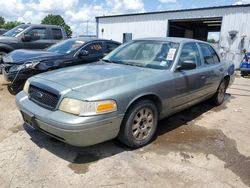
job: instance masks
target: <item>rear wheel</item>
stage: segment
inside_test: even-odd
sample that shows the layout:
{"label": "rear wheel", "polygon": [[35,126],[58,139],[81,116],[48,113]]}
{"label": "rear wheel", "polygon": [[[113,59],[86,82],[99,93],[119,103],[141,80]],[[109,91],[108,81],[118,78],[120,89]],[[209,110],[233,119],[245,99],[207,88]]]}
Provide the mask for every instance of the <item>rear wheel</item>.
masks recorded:
{"label": "rear wheel", "polygon": [[227,81],[224,79],[220,84],[215,95],[214,95],[212,99],[214,104],[217,106],[221,105],[223,103],[227,87]]}
{"label": "rear wheel", "polygon": [[152,139],[155,133],[157,127],[158,119],[158,113],[157,109],[155,105],[152,101],[148,100],[141,100],[133,105],[126,113],[119,133],[118,138],[120,141],[130,147],[136,148],[141,147],[149,143]]}

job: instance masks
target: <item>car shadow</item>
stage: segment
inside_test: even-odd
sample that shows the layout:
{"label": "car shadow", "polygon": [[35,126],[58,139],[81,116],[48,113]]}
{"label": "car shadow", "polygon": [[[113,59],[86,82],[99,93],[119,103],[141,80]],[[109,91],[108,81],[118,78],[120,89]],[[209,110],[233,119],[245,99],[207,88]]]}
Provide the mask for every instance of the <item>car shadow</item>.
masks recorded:
{"label": "car shadow", "polygon": [[[24,124],[24,128],[30,136],[32,141],[39,147],[47,150],[54,155],[63,159],[69,162],[69,167],[77,173],[83,173],[84,169],[86,170],[88,165],[99,160],[127,151],[132,151],[133,149],[127,147],[116,140],[113,140],[92,146],[86,147],[77,147],[66,144],[48,136],[40,132],[29,127],[28,125]],[[225,101],[221,106],[215,107],[208,101],[203,102],[195,106],[174,115],[168,118],[164,119],[159,122],[157,132],[155,137],[152,142],[156,141],[158,136],[165,134],[167,134],[171,131],[177,129],[182,126],[187,124],[189,122],[194,120],[198,118],[202,118],[201,115],[211,110],[216,112],[227,108],[225,104],[233,98],[230,94],[226,94]]]}

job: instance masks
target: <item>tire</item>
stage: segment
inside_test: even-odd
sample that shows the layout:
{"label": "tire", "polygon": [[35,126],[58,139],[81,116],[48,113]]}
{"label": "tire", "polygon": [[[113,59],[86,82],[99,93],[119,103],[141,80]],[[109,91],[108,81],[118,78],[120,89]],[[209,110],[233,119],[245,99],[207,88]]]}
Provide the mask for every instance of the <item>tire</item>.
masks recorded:
{"label": "tire", "polygon": [[247,73],[243,72],[241,72],[241,76],[244,77],[248,75]]}
{"label": "tire", "polygon": [[212,98],[213,103],[217,106],[221,105],[224,101],[224,99],[227,87],[227,81],[224,79],[220,84],[218,88],[216,93],[215,94]]}
{"label": "tire", "polygon": [[150,100],[141,100],[132,105],[126,113],[122,123],[120,131],[118,135],[118,140],[124,144],[132,148],[138,148],[143,146],[149,143],[152,139],[156,131],[158,120],[158,111],[154,103]]}

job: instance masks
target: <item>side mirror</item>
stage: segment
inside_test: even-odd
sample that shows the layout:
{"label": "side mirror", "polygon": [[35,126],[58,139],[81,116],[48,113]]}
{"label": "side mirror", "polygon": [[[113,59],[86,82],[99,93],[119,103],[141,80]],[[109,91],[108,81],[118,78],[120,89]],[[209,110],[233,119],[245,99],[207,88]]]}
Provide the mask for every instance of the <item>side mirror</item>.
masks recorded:
{"label": "side mirror", "polygon": [[85,57],[89,55],[89,52],[85,50],[83,50],[79,52],[78,57],[80,58]]}
{"label": "side mirror", "polygon": [[184,61],[181,62],[181,65],[178,66],[177,69],[177,70],[181,71],[182,70],[191,70],[196,68],[196,63],[194,61],[190,60],[186,60]]}
{"label": "side mirror", "polygon": [[27,34],[24,34],[23,38],[22,39],[23,42],[28,42],[32,41],[32,39],[31,35]]}

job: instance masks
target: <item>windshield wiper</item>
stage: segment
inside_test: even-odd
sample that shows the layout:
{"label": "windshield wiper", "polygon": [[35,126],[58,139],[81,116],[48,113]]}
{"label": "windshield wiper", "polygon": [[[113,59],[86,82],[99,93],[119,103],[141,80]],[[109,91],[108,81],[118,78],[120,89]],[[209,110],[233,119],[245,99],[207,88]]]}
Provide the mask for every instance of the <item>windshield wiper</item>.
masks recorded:
{"label": "windshield wiper", "polygon": [[146,67],[146,65],[139,64],[137,63],[138,64],[134,63],[130,63],[124,62],[121,64],[123,64],[131,66],[144,67]]}
{"label": "windshield wiper", "polygon": [[107,59],[102,59],[102,61],[110,63],[117,63],[119,62],[109,60]]}

